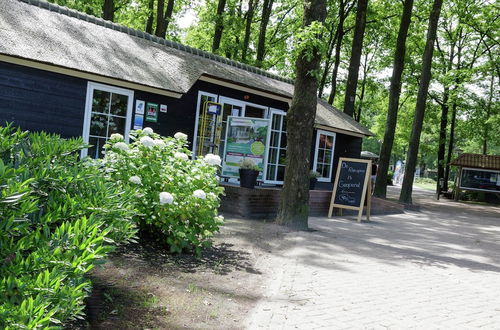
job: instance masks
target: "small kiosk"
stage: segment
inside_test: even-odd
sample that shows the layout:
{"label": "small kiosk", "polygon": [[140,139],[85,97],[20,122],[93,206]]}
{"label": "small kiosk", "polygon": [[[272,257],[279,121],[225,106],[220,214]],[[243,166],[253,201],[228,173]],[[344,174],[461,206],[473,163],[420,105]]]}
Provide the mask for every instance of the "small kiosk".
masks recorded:
{"label": "small kiosk", "polygon": [[462,190],[480,191],[494,194],[500,197],[500,155],[488,155],[465,153],[463,153],[449,164],[458,167],[457,175],[455,185],[454,197],[455,201],[458,201]]}

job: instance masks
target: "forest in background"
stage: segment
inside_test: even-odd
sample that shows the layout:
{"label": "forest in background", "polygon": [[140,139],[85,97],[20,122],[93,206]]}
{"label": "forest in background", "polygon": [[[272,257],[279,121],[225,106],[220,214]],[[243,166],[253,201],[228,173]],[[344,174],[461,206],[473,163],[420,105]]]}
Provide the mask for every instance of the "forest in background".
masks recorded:
{"label": "forest in background", "polygon": [[[500,68],[499,55],[500,7],[492,0],[444,0],[440,14],[431,68],[432,75],[426,101],[426,107],[419,147],[418,162],[420,169],[435,169],[461,152],[500,154],[500,119],[499,92]],[[53,2],[162,37],[221,55],[231,59],[259,67],[294,79],[296,45],[302,37],[303,2],[295,0],[213,0],[199,1],[177,0],[50,0]],[[358,74],[354,92],[352,116],[375,133],[374,137],[365,139],[363,149],[379,154],[384,136],[389,98],[389,90],[394,58],[404,1],[386,0],[360,0],[367,3],[364,30],[354,38],[356,22],[360,20],[358,0],[328,0],[326,23],[318,28],[322,36],[317,42],[323,54],[320,72],[316,72],[319,83],[318,95],[339,109],[343,110],[349,69]],[[425,46],[432,1],[415,0],[412,7],[410,24],[407,35],[396,128],[391,162],[405,159],[408,148],[422,69],[422,56]],[[181,27],[180,22],[187,12],[196,18],[188,27]],[[353,49],[359,54],[359,64],[353,67],[351,59]],[[361,44],[353,48],[353,39],[359,42],[361,33]]]}

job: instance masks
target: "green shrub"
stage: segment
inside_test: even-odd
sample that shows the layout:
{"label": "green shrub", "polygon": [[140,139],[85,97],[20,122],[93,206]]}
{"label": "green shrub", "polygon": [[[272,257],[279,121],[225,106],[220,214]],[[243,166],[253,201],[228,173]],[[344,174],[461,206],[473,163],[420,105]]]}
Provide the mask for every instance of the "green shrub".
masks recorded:
{"label": "green shrub", "polygon": [[131,132],[132,144],[125,144],[121,135],[113,135],[106,147],[103,169],[108,179],[125,187],[135,195],[134,206],[138,211],[137,220],[141,233],[159,239],[170,247],[171,252],[180,252],[187,249],[199,254],[204,246],[210,245],[213,234],[218,230],[223,218],[218,216],[219,196],[224,190],[219,186],[216,174],[221,159],[217,156],[209,154],[202,159],[190,160],[188,155],[192,152],[186,148],[187,138],[183,133],[177,133],[174,138],[164,138],[153,132],[150,128]]}
{"label": "green shrub", "polygon": [[7,126],[0,129],[0,327],[9,329],[59,327],[65,322],[83,314],[83,301],[91,289],[91,283],[84,275],[117,244],[131,240],[137,231],[132,220],[134,210],[129,206],[132,196],[123,191],[119,185],[105,180],[98,169],[90,163],[78,160],[78,151],[85,146],[81,139],[64,140],[55,135],[22,132]]}

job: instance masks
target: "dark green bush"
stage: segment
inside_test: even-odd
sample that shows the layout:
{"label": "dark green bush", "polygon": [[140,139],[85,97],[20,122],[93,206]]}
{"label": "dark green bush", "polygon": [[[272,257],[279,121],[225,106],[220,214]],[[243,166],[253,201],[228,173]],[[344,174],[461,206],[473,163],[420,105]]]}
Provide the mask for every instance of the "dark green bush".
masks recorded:
{"label": "dark green bush", "polygon": [[91,283],[84,275],[117,244],[125,243],[135,236],[136,230],[132,218],[134,212],[129,206],[131,197],[115,184],[106,181],[92,164],[78,159],[78,151],[85,146],[81,139],[64,140],[55,135],[22,132],[7,126],[0,129],[0,329],[60,327],[65,322],[83,314],[83,301],[91,289]]}

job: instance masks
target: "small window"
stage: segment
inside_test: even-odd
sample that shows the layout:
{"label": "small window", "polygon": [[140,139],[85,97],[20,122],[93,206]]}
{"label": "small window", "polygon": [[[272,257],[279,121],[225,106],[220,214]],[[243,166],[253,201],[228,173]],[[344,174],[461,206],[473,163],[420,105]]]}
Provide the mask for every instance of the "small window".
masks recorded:
{"label": "small window", "polygon": [[323,182],[331,182],[331,179],[333,164],[335,141],[336,134],[328,131],[318,130],[316,140],[315,155],[314,159],[313,170],[319,173],[318,181]]}
{"label": "small window", "polygon": [[133,91],[95,83],[88,82],[87,95],[83,134],[83,140],[93,146],[82,151],[81,156],[83,157],[88,155],[92,158],[99,158],[103,156],[103,147],[110,136],[115,133],[121,134],[125,137],[125,141],[128,142],[128,137],[131,120],[133,96]]}

